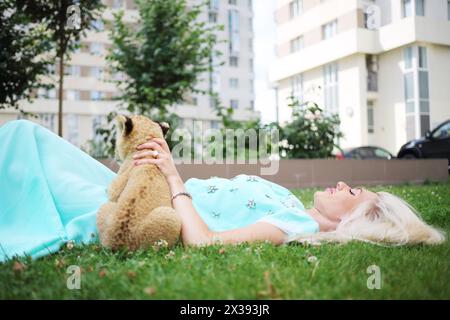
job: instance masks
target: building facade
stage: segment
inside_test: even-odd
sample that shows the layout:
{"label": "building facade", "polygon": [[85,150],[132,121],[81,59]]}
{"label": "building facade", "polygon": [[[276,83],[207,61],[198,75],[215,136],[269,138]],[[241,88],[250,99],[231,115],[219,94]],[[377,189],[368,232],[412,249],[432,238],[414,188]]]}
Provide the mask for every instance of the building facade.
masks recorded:
{"label": "building facade", "polygon": [[[95,132],[99,125],[106,122],[106,115],[117,107],[118,102],[110,100],[120,92],[112,81],[120,75],[108,74],[105,54],[111,43],[103,21],[111,21],[115,11],[124,10],[124,20],[129,23],[135,22],[139,14],[133,0],[102,0],[106,7],[101,19],[94,22],[98,31],[89,31],[81,41],[81,48],[72,57],[65,67],[63,134],[66,139],[75,145],[82,147],[95,136]],[[210,87],[218,93],[223,106],[232,106],[235,110],[235,119],[244,120],[259,116],[253,109],[253,51],[252,4],[251,0],[211,0],[209,7],[199,18],[212,24],[221,24],[225,27],[217,34],[218,40],[227,40],[219,43],[217,49],[223,52],[219,62],[223,62],[222,66],[215,68],[214,72],[201,77],[200,88],[205,89]],[[191,130],[195,120],[205,128],[217,127],[219,123],[212,101],[208,96],[191,96],[182,104],[170,108],[181,117],[181,126]],[[24,102],[20,105],[24,110],[34,113],[39,119],[30,118],[30,120],[37,121],[54,132],[58,132],[58,106],[57,89],[47,91],[41,89],[33,103]],[[17,111],[9,110],[0,110],[0,124],[19,118]],[[198,4],[198,0],[189,0],[188,4]]]}
{"label": "building facade", "polygon": [[280,118],[282,122],[290,119],[290,112],[286,98],[293,95],[304,101],[316,101],[328,112],[339,114],[341,121],[341,128],[345,136],[340,142],[342,148],[366,145],[375,145],[383,147],[395,154],[407,140],[418,138],[441,122],[450,118],[450,0],[278,0],[275,16],[277,27],[277,59],[270,72],[270,81],[276,83]]}

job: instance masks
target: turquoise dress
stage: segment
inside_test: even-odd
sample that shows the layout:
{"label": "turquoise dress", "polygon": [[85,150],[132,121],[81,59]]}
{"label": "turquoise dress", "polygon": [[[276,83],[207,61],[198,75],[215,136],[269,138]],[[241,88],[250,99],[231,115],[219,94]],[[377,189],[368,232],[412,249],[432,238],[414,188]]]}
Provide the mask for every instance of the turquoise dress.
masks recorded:
{"label": "turquoise dress", "polygon": [[[79,243],[88,243],[96,240],[96,213],[101,204],[107,201],[107,187],[114,178],[115,173],[79,149],[45,128],[27,120],[10,121],[0,128],[0,262],[19,255],[28,255],[34,258],[55,252],[68,241]],[[318,225],[305,211],[303,205],[289,190],[256,176],[239,175],[231,179],[227,179],[215,177],[204,180],[191,178],[185,182],[186,189],[193,195],[193,204],[199,214],[211,230],[218,231],[232,230],[258,222],[266,222],[274,225],[286,233],[286,242],[297,235],[318,232]]]}

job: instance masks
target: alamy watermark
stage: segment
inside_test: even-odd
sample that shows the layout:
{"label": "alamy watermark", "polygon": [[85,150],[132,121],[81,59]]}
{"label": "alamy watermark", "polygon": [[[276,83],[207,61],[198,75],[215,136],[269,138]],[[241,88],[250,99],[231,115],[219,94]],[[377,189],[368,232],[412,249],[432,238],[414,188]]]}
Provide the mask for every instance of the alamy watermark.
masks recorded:
{"label": "alamy watermark", "polygon": [[260,175],[273,175],[277,174],[279,167],[279,155],[280,137],[279,130],[275,128],[266,130],[264,129],[222,129],[211,128],[203,130],[203,121],[194,121],[192,133],[186,129],[176,129],[168,139],[176,143],[171,152],[176,164],[261,164]]}
{"label": "alamy watermark", "polygon": [[75,265],[71,265],[67,268],[66,273],[70,275],[67,277],[66,284],[67,289],[72,290],[80,290],[81,288],[81,269],[79,266]]}
{"label": "alamy watermark", "polygon": [[66,28],[70,30],[77,30],[81,29],[81,10],[78,4],[68,6],[66,12],[67,19],[66,24]]}
{"label": "alamy watermark", "polygon": [[381,288],[381,279],[382,281],[381,269],[379,266],[375,265],[370,265],[367,269],[367,274],[371,275],[367,278],[367,281],[366,283],[369,290],[380,290]]}
{"label": "alamy watermark", "polygon": [[365,8],[366,24],[367,29],[371,30],[375,30],[380,28],[381,24],[381,10],[379,6],[375,5],[369,5]]}

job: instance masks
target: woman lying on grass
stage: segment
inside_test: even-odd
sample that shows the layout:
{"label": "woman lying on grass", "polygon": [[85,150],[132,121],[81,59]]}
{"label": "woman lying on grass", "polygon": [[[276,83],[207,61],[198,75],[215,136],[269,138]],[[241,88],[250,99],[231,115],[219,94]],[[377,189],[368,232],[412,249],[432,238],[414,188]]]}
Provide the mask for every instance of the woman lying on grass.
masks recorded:
{"label": "woman lying on grass", "polygon": [[[342,182],[338,182],[336,187],[314,193],[314,203],[312,208],[305,209],[300,201],[288,190],[259,177],[240,175],[232,179],[211,178],[206,180],[190,179],[184,184],[176,169],[167,142],[162,139],[154,139],[140,146],[141,151],[134,156],[136,165],[151,164],[157,165],[165,176],[173,194],[188,190],[199,199],[193,203],[189,197],[176,197],[172,204],[182,219],[182,239],[184,244],[210,244],[216,241],[223,243],[232,243],[262,241],[269,241],[277,245],[293,241],[318,242],[322,240],[344,243],[351,240],[398,245],[423,243],[428,244],[439,244],[445,240],[444,233],[426,224],[412,207],[402,199],[387,192],[374,193],[364,188],[353,188]],[[252,209],[258,211],[258,202],[270,202],[269,207],[282,202],[281,208],[278,212],[261,210],[260,214],[254,214],[251,220],[240,215],[250,216]],[[233,224],[237,226],[242,219],[246,219],[246,226],[231,228]],[[240,199],[248,199],[244,202],[249,209],[242,210]],[[208,212],[216,212],[217,216],[210,219]],[[158,153],[158,159],[152,156],[155,149]],[[220,221],[222,212],[224,221],[218,223],[214,221]],[[214,193],[213,199],[206,199]],[[283,202],[283,196],[288,200]],[[226,221],[231,217],[233,221]],[[211,226],[217,226],[212,230]],[[217,229],[229,229],[222,231]]]}
{"label": "woman lying on grass", "polygon": [[[187,245],[206,245],[216,243],[231,243],[269,241],[276,245],[294,241],[318,242],[322,241],[343,242],[354,240],[393,245],[416,244],[438,244],[445,240],[443,233],[423,222],[414,209],[401,199],[386,192],[375,193],[363,188],[353,188],[340,181],[335,187],[314,193],[314,207],[307,209],[288,189],[256,176],[239,175],[232,179],[226,179],[214,177],[206,180],[190,179],[184,183],[178,174],[168,146],[164,139],[154,139],[142,145],[135,155],[135,165],[155,164],[165,176],[173,195],[182,192],[189,193],[174,198],[173,205],[182,220],[182,242]],[[115,174],[96,160],[43,127],[25,120],[9,122],[0,128],[0,140],[2,144],[0,151],[0,262],[13,256],[25,254],[37,257],[57,251],[62,244],[68,241],[83,243],[91,241],[96,236],[96,214],[100,206],[107,201],[106,190]]]}

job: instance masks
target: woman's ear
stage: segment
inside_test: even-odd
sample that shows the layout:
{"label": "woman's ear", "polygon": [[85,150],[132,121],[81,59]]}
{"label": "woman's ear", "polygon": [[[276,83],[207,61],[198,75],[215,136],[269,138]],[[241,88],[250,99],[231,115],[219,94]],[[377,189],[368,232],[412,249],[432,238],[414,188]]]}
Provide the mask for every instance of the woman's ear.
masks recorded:
{"label": "woman's ear", "polygon": [[163,136],[165,136],[170,128],[169,124],[166,122],[158,122],[159,126],[160,126],[163,133]]}
{"label": "woman's ear", "polygon": [[376,202],[374,202],[370,204],[369,205],[365,215],[370,221],[374,221],[380,218],[380,210],[377,205]]}

